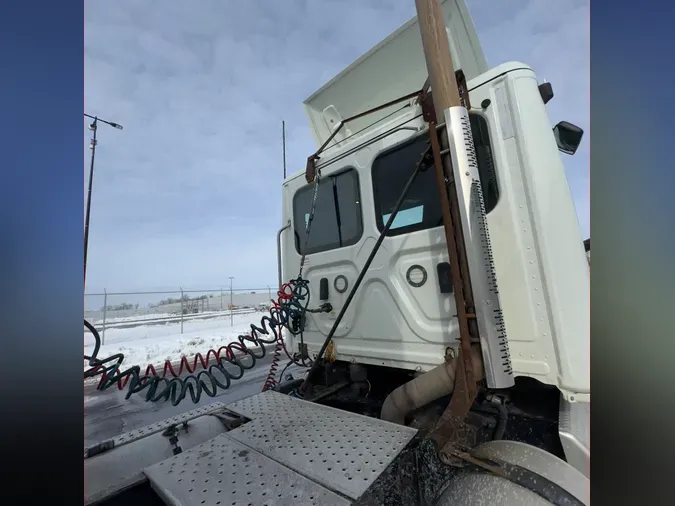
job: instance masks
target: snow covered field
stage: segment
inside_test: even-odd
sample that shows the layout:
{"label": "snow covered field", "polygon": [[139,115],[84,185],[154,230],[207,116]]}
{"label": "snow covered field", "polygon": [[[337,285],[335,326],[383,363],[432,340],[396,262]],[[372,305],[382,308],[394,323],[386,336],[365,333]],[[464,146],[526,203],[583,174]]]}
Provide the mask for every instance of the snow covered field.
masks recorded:
{"label": "snow covered field", "polygon": [[[149,364],[163,364],[165,360],[179,361],[183,355],[191,359],[197,353],[206,354],[209,349],[215,349],[237,340],[237,335],[249,333],[251,323],[258,324],[264,313],[249,313],[247,314],[234,314],[232,327],[229,315],[203,320],[188,320],[183,323],[184,332],[180,334],[180,323],[170,323],[138,326],[130,328],[108,328],[105,333],[105,344],[101,346],[99,357],[103,358],[118,353],[124,353],[124,366],[138,365],[143,367]],[[84,335],[84,354],[89,355],[93,352],[94,340],[91,334],[85,330]],[[84,370],[88,369],[86,360]]]}
{"label": "snow covered field", "polygon": [[[109,324],[125,322],[134,321],[149,320],[174,317],[178,315],[165,312],[161,313],[156,313],[142,314],[130,316],[119,317],[109,318],[111,317],[106,318],[106,323]],[[103,319],[101,318],[92,323],[97,326],[103,325]]]}
{"label": "snow covered field", "polygon": [[[129,316],[110,318],[106,318],[105,323],[108,328],[118,324],[148,322],[160,321],[170,319],[181,319],[180,313],[164,313],[152,313]],[[205,318],[211,318],[218,315],[227,315],[229,319],[230,310],[220,311],[203,311],[196,313],[190,313],[183,316],[183,320]],[[239,308],[232,311],[233,314],[251,313],[257,311],[253,308]],[[104,319],[99,319],[92,323],[98,328],[103,327]]]}

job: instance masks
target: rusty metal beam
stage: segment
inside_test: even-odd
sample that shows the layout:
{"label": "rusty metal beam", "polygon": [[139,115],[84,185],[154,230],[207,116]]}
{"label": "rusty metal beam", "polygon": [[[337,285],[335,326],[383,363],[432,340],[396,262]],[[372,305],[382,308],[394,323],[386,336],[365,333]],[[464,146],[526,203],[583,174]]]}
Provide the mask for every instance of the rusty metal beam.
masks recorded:
{"label": "rusty metal beam", "polygon": [[449,44],[439,0],[416,0],[417,14],[431,90],[425,85],[420,102],[425,120],[429,123],[429,132],[440,197],[445,234],[452,275],[460,338],[459,358],[454,391],[450,402],[435,428],[429,436],[435,443],[442,461],[448,464],[463,465],[454,455],[454,443],[460,441],[462,425],[476,397],[478,389],[471,360],[471,346],[478,336],[477,322],[468,315],[474,316],[475,310],[462,229],[459,214],[459,208],[455,184],[453,180],[451,155],[448,148],[446,128],[437,128],[438,118],[443,118],[445,109],[459,106],[470,107],[465,79],[461,71],[455,72],[449,48]]}

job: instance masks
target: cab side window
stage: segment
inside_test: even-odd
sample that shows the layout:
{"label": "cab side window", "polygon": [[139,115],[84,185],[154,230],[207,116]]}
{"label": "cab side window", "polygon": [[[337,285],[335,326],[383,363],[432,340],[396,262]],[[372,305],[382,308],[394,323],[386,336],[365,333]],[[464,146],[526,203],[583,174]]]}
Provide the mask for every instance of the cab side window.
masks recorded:
{"label": "cab side window", "polygon": [[320,180],[315,208],[315,212],[309,236],[309,240],[305,250],[306,236],[306,229],[311,210],[314,188],[314,184],[307,185],[296,192],[293,201],[293,223],[296,249],[299,254],[310,254],[353,245],[359,241],[363,233],[363,225],[361,209],[358,172],[351,168],[342,172],[325,176]]}
{"label": "cab side window", "polygon": [[[380,232],[388,219],[416,164],[427,147],[428,134],[424,134],[381,154],[373,161],[372,175],[377,225]],[[387,236],[394,236],[441,226],[442,218],[440,200],[436,182],[435,170],[433,167],[418,175],[389,231]],[[479,174],[487,213],[491,212],[498,200],[499,195],[490,142],[487,121],[480,115],[470,114],[472,133],[476,152]]]}

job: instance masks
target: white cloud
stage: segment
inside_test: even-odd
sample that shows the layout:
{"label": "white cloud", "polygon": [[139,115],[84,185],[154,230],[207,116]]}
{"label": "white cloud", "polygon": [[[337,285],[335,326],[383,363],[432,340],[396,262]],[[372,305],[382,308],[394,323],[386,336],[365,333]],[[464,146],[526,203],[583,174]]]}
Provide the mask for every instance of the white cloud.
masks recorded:
{"label": "white cloud", "polygon": [[[120,290],[184,284],[214,287],[228,284],[227,276],[237,275],[237,286],[266,285],[276,280],[275,233],[279,225],[281,166],[280,123],[283,118],[287,125],[287,157],[290,171],[300,168],[315,147],[301,106],[304,98],[415,14],[413,1],[318,0],[225,2],[214,0],[191,2],[144,0],[87,3],[85,33],[85,104],[87,112],[124,124],[123,132],[100,126],[93,199],[88,271],[88,290]],[[552,122],[564,119],[582,126],[587,134],[577,155],[564,158],[584,232],[588,236],[589,81],[588,70],[588,1],[542,0],[507,2],[467,1],[490,65],[516,59],[532,65],[540,77],[552,81],[556,97],[547,105]]]}

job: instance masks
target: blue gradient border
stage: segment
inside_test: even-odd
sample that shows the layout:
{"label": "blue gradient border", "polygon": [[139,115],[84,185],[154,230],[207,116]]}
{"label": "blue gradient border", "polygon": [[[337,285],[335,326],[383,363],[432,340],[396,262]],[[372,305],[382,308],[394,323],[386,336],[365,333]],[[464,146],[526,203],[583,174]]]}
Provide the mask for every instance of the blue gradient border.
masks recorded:
{"label": "blue gradient border", "polygon": [[667,504],[673,500],[663,487],[672,480],[670,456],[675,448],[675,432],[671,426],[675,418],[672,372],[675,368],[675,185],[675,165],[669,151],[673,146],[675,71],[675,45],[673,40],[675,7],[666,2],[637,4],[633,2],[591,2],[591,110],[593,137],[591,152],[591,228],[593,239],[591,282],[591,363],[593,390],[592,433],[595,451],[592,467],[594,499],[601,504]]}
{"label": "blue gradient border", "polygon": [[[82,396],[80,323],[83,311],[83,192],[82,106],[83,102],[83,5],[71,2],[26,2],[4,2],[0,16],[0,167],[2,171],[0,207],[2,287],[0,298],[4,323],[0,330],[2,337],[2,421],[4,470],[3,503],[14,504],[33,502],[61,504],[82,504],[83,401]],[[40,482],[40,497],[30,495],[37,492],[34,485],[20,485],[25,480]]]}

